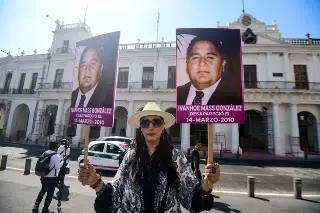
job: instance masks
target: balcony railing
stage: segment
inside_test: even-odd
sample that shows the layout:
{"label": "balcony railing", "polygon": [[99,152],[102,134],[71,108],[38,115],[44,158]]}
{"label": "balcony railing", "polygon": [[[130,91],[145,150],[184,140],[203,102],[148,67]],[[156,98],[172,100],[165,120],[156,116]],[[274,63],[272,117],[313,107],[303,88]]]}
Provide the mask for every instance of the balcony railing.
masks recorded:
{"label": "balcony railing", "polygon": [[[298,82],[276,81],[246,81],[245,80],[244,85],[246,89],[265,89],[298,90],[319,90],[320,92],[320,82]],[[174,81],[143,81],[141,82],[118,82],[117,88],[121,89],[125,88],[132,89],[175,89],[176,85]]]}
{"label": "balcony railing", "polygon": [[307,39],[301,38],[283,38],[284,41],[289,44],[294,45],[320,45],[320,38],[311,38]]}
{"label": "balcony railing", "polygon": [[0,94],[36,94],[36,93],[35,89],[11,89],[3,88],[1,89],[0,90]]}
{"label": "balcony railing", "polygon": [[39,83],[39,88],[37,89],[64,89],[71,90],[72,88],[72,82],[61,82],[57,83]]}
{"label": "balcony railing", "polygon": [[[245,81],[244,84],[245,89],[265,89],[288,90],[309,90],[320,91],[320,82],[302,82],[304,81],[299,82],[277,81]],[[152,90],[165,89],[175,89],[176,87],[175,81],[142,81],[138,82],[117,82],[117,89],[148,89]],[[72,82],[63,82],[59,84],[49,83],[45,83],[39,84],[39,89],[53,89],[51,90],[59,89],[72,90]],[[2,94],[6,94],[6,90],[2,89],[0,92]]]}

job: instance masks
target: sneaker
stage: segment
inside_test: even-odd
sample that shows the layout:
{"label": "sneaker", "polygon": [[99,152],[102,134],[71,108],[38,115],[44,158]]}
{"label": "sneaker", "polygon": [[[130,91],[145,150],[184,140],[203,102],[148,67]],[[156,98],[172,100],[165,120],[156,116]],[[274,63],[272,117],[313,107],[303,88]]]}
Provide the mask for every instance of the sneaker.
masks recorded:
{"label": "sneaker", "polygon": [[45,210],[43,209],[41,213],[53,213],[55,212],[48,210],[50,209]]}
{"label": "sneaker", "polygon": [[33,210],[32,208],[32,213],[38,213],[39,211],[39,206],[38,205],[34,205]]}

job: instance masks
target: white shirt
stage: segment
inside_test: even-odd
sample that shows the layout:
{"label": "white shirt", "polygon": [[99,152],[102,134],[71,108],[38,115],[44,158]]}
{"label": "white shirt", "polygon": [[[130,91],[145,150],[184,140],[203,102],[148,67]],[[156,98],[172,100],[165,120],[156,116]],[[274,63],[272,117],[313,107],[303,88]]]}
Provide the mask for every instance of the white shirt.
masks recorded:
{"label": "white shirt", "polygon": [[[56,154],[52,156],[50,160],[49,167],[51,171],[46,175],[43,177],[57,177],[59,173],[61,166],[60,162],[60,158],[58,154]],[[56,153],[55,151],[49,150],[47,151],[45,151],[49,154]]]}
{"label": "white shirt", "polygon": [[87,105],[95,90],[98,84],[98,82],[92,89],[87,92],[88,93],[83,94],[80,89],[79,89],[77,97],[76,104],[75,106],[78,107],[79,104],[81,99],[81,95],[85,95],[86,98],[85,99],[83,107],[87,107]]}
{"label": "white shirt", "polygon": [[[62,159],[66,156],[70,155],[70,148],[69,146],[66,150],[65,147],[65,145],[60,145],[60,147],[59,147],[57,152],[60,157],[60,161],[62,161]],[[70,168],[70,159],[69,157],[66,161],[67,165],[67,168]]]}
{"label": "white shirt", "polygon": [[188,96],[186,103],[186,105],[192,105],[192,103],[194,99],[196,96],[196,91],[202,91],[204,93],[204,97],[200,100],[202,100],[201,105],[207,105],[207,103],[211,97],[212,95],[215,91],[218,85],[221,80],[221,77],[216,83],[207,88],[203,90],[197,90],[191,83],[191,85]]}

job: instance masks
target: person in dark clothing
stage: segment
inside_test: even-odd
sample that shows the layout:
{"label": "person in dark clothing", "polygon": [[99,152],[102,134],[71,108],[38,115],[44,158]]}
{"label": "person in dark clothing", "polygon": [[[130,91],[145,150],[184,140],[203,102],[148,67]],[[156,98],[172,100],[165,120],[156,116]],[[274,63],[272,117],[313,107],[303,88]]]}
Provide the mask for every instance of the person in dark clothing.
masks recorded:
{"label": "person in dark clothing", "polygon": [[[104,183],[99,175],[91,164],[81,165],[79,169],[78,180],[84,185],[88,185],[97,192],[94,208],[97,213],[117,212],[126,213],[152,213],[157,212],[162,213],[166,212],[175,213],[181,212],[180,205],[192,212],[200,212],[205,210],[210,211],[213,204],[212,185],[219,181],[220,173],[220,168],[218,164],[210,165],[206,165],[204,181],[199,182],[188,164],[188,162],[182,151],[173,148],[169,143],[165,129],[170,128],[175,122],[174,116],[169,113],[161,111],[156,102],[149,102],[142,111],[136,113],[131,116],[128,121],[132,126],[138,129],[135,141],[135,145],[134,149],[129,149],[124,158],[112,182]],[[215,173],[211,172],[215,169]]]}
{"label": "person in dark clothing", "polygon": [[59,178],[59,182],[58,187],[62,189],[60,190],[63,191],[64,183],[65,176],[68,172],[70,165],[69,166],[71,156],[70,152],[70,148],[69,143],[67,139],[62,139],[62,143],[58,149],[58,153],[60,157],[60,161],[62,164],[62,166],[61,166],[58,178]]}
{"label": "person in dark clothing", "polygon": [[45,194],[46,192],[47,194],[44,205],[42,211],[42,213],[50,213],[52,212],[48,209],[51,203],[55,189],[56,186],[58,182],[58,178],[57,178],[61,166],[60,162],[60,158],[56,151],[58,144],[57,142],[50,142],[49,145],[49,150],[45,151],[49,154],[53,154],[50,160],[49,166],[50,170],[50,172],[40,179],[42,187],[38,195],[34,206],[32,210],[33,213],[38,213],[39,207],[40,204]]}
{"label": "person in dark clothing", "polygon": [[202,146],[202,145],[198,140],[193,150],[192,151],[191,167],[194,172],[195,175],[200,182],[202,180],[202,176],[199,165],[200,165],[200,157],[199,152]]}

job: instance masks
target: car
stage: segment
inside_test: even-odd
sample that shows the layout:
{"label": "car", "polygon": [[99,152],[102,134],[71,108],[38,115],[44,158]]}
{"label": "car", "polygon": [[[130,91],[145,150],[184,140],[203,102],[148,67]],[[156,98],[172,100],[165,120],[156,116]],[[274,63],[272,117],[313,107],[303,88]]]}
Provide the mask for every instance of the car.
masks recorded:
{"label": "car", "polygon": [[130,144],[133,140],[133,138],[131,138],[120,136],[105,136],[107,137],[102,137],[97,140],[102,141],[115,141],[126,142],[129,146]]}
{"label": "car", "polygon": [[[88,159],[91,164],[97,169],[115,171],[117,171],[119,167],[119,158],[121,154],[129,149],[129,145],[127,143],[120,141],[93,141],[89,143],[88,148]],[[84,150],[82,150],[81,154],[78,159],[78,164],[83,163],[84,159]]]}

